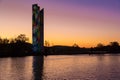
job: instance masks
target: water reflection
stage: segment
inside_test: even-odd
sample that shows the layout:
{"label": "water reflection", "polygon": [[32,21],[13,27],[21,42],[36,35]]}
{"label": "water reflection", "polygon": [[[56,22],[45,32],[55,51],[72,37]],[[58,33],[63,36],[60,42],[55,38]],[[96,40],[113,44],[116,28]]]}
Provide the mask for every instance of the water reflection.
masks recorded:
{"label": "water reflection", "polygon": [[32,80],[32,67],[31,62],[32,58],[30,57],[23,57],[19,58],[0,58],[0,80]]}
{"label": "water reflection", "polygon": [[63,79],[68,80],[120,80],[120,60],[119,62],[120,57],[119,56],[99,55],[95,55],[91,56],[87,55],[77,55],[67,56],[63,55],[65,56],[48,56],[48,57],[43,60],[45,60],[44,63],[45,67],[43,72],[47,74],[44,74],[46,78],[45,80],[65,80]]}
{"label": "water reflection", "polygon": [[44,57],[42,56],[30,57],[12,58],[0,58],[0,80],[120,80],[120,56],[108,55],[91,55],[93,56],[85,55],[75,55],[67,56],[69,55],[57,56],[53,55],[51,56]]}
{"label": "water reflection", "polygon": [[13,80],[17,79],[17,77],[13,77],[14,76],[19,76],[20,79],[25,80],[27,78],[25,76],[27,75],[22,74],[26,72],[25,69],[26,71],[26,59],[24,57],[21,61],[21,58],[11,58],[11,63],[10,72],[12,72],[11,78],[12,77],[13,79]]}
{"label": "water reflection", "polygon": [[43,76],[43,71],[44,57],[42,56],[36,56],[34,57],[33,58],[33,70],[34,80],[42,80]]}

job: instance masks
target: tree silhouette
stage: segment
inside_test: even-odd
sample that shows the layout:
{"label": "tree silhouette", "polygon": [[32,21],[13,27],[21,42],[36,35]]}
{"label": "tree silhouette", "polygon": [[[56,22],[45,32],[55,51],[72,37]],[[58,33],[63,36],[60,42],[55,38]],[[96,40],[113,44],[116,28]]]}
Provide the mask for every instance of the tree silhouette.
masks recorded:
{"label": "tree silhouette", "polygon": [[9,42],[10,41],[6,38],[2,39],[0,36],[0,44],[8,44]]}
{"label": "tree silhouette", "polygon": [[115,41],[114,42],[110,42],[110,46],[109,51],[112,52],[118,53],[120,50],[119,43]]}
{"label": "tree silhouette", "polygon": [[28,36],[27,38],[25,34],[22,34],[18,35],[18,37],[14,40],[17,42],[21,42],[25,43],[25,42],[29,41],[29,40]]}
{"label": "tree silhouette", "polygon": [[2,44],[2,38],[0,36],[0,44]]}
{"label": "tree silhouette", "polygon": [[97,43],[97,48],[101,48],[105,46],[101,43],[99,43],[98,45]]}
{"label": "tree silhouette", "polygon": [[16,43],[16,40],[12,38],[13,39],[10,39],[9,43],[12,44],[12,43]]}
{"label": "tree silhouette", "polygon": [[74,47],[79,47],[78,44],[74,43],[73,46]]}
{"label": "tree silhouette", "polygon": [[110,46],[119,46],[119,43],[115,41],[116,42],[110,42]]}
{"label": "tree silhouette", "polygon": [[49,41],[46,41],[45,39],[45,45],[46,47],[50,47],[50,45]]}
{"label": "tree silhouette", "polygon": [[3,40],[3,44],[8,44],[9,42],[10,41],[6,38],[4,39]]}

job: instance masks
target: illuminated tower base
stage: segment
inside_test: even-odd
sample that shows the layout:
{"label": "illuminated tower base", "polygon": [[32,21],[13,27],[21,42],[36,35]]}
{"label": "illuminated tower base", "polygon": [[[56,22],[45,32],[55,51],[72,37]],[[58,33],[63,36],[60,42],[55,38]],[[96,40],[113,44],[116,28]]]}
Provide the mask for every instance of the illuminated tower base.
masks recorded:
{"label": "illuminated tower base", "polygon": [[41,55],[44,51],[44,9],[40,10],[40,8],[37,4],[33,4],[32,7],[32,31],[33,45],[33,52],[37,53],[41,53]]}

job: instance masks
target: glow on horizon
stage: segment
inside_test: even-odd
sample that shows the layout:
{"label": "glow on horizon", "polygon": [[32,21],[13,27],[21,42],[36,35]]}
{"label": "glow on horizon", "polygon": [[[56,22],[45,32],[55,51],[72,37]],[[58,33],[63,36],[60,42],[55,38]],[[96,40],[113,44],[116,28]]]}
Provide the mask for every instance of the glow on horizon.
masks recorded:
{"label": "glow on horizon", "polygon": [[107,44],[112,41],[116,41],[120,42],[120,35],[119,37],[120,31],[120,11],[119,9],[120,5],[120,1],[116,0],[110,0],[108,3],[107,0],[102,1],[98,1],[92,0],[91,1],[87,0],[86,1],[82,0],[50,0],[52,1],[46,0],[41,0],[41,2],[30,0],[29,2],[26,0],[15,0],[17,1],[11,0],[12,1],[6,0],[2,0],[0,3],[0,29],[0,36],[3,37],[9,37],[7,38],[15,37],[20,34],[25,34],[30,38],[30,42],[32,42],[32,9],[32,4],[37,2],[42,8],[45,8],[45,40],[49,41],[51,44],[58,45],[70,45],[70,46],[76,43],[81,47],[91,47],[95,46],[99,43]]}

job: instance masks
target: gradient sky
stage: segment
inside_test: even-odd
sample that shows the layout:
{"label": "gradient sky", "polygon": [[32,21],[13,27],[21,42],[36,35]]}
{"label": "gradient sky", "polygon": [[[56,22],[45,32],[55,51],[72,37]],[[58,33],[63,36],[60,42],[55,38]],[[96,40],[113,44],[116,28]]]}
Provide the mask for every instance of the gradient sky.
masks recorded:
{"label": "gradient sky", "polygon": [[16,36],[22,33],[27,35],[30,39],[30,42],[32,42],[32,4],[37,3],[43,8],[45,9],[45,40],[49,41],[51,45],[72,45],[75,43],[76,43],[81,47],[88,47],[95,46],[99,43],[107,44],[112,41],[116,41],[120,42],[120,0],[0,0],[0,36],[4,38],[5,37],[11,38]]}

